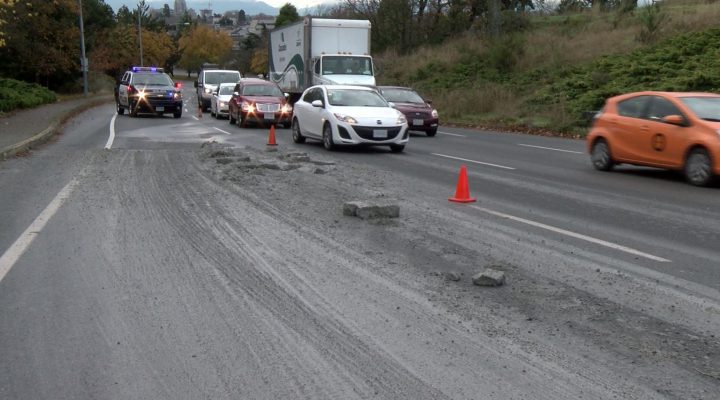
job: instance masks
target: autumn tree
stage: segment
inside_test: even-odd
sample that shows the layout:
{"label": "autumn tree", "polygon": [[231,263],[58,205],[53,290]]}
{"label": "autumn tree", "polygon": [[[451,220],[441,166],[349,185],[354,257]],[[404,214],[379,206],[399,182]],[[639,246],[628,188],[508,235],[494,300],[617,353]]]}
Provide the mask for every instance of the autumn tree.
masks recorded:
{"label": "autumn tree", "polygon": [[231,53],[233,42],[228,34],[221,32],[217,32],[206,26],[202,25],[198,25],[182,36],[179,40],[179,47],[181,54],[179,66],[189,71],[197,71],[203,63],[221,63],[228,60]]}
{"label": "autumn tree", "polygon": [[[13,4],[13,13],[6,13],[6,23],[3,28],[4,32],[5,46],[0,49],[0,75],[39,83],[52,87],[72,81],[79,71],[79,32],[77,24],[79,12],[77,0],[25,0]],[[3,1],[3,6],[10,4]]]}

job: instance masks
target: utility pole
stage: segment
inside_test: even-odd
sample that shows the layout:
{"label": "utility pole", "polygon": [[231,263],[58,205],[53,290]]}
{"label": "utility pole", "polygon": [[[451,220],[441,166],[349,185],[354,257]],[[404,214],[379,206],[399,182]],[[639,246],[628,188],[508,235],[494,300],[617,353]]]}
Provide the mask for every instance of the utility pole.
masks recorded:
{"label": "utility pole", "polygon": [[140,67],[144,66],[143,59],[143,54],[142,35],[141,24],[142,8],[142,4],[145,3],[141,1],[138,5],[138,32],[139,40],[140,62]]}
{"label": "utility pole", "polygon": [[83,93],[86,98],[88,95],[88,65],[85,50],[84,26],[83,17],[83,11],[82,0],[78,0],[79,8],[80,12],[79,17],[80,35],[81,41],[81,65],[83,76]]}

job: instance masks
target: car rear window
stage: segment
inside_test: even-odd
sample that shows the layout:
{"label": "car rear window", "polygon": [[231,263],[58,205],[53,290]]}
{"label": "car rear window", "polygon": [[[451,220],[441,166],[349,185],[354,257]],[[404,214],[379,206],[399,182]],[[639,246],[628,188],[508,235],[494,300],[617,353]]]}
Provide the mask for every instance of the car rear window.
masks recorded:
{"label": "car rear window", "polygon": [[233,72],[229,71],[225,72],[216,71],[206,71],[205,74],[205,83],[209,84],[230,83],[234,83],[240,80],[240,76],[239,72]]}
{"label": "car rear window", "polygon": [[644,116],[650,96],[638,96],[619,102],[617,106],[618,114],[622,116],[636,118],[641,118]]}

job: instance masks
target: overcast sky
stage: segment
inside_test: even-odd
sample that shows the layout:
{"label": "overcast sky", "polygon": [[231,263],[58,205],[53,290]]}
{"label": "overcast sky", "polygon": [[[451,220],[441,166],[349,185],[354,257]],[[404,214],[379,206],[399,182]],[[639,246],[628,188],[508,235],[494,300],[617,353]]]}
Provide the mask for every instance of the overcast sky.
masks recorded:
{"label": "overcast sky", "polygon": [[[263,0],[263,2],[271,6],[279,8],[286,3],[289,2],[299,9],[327,2],[327,0]],[[137,7],[138,1],[136,0],[105,0],[115,11],[124,4],[130,8]],[[153,8],[162,8],[164,4],[168,4],[170,8],[174,8],[174,0],[146,0],[146,4],[150,5]],[[238,2],[234,0],[211,0],[212,2],[213,8],[234,8],[232,4]],[[194,8],[199,9],[195,5],[197,2],[207,8],[208,0],[185,0],[189,8]]]}

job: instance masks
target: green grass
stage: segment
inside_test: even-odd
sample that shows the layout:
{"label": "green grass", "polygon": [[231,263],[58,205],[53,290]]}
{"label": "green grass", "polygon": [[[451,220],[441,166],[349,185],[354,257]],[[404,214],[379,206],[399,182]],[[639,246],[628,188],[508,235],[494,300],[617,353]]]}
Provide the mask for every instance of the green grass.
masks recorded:
{"label": "green grass", "polygon": [[645,8],[630,13],[588,12],[571,15],[529,16],[528,30],[507,34],[492,41],[481,33],[470,33],[439,46],[422,48],[411,55],[383,54],[376,57],[382,72],[378,78],[379,84],[398,84],[412,86],[424,96],[433,100],[440,113],[442,123],[472,124],[511,128],[524,127],[575,135],[584,131],[584,112],[599,109],[608,97],[623,93],[647,90],[680,91],[720,91],[720,29],[715,28],[720,17],[720,3],[695,2],[691,0],[666,0],[660,9],[660,23],[649,30]]}
{"label": "green grass", "polygon": [[44,104],[55,102],[58,96],[53,92],[39,85],[33,83],[29,83],[12,79],[0,78],[0,112],[6,112],[18,109],[35,107]]}

